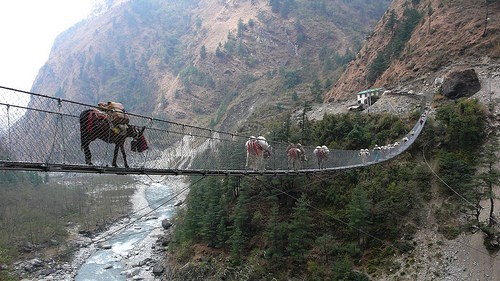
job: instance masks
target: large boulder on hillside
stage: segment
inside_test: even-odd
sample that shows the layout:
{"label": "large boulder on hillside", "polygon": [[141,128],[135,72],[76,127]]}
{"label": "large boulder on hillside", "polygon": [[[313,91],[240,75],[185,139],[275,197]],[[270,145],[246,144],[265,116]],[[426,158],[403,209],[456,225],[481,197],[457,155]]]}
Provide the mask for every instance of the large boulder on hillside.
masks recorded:
{"label": "large boulder on hillside", "polygon": [[448,73],[444,79],[441,89],[441,94],[445,96],[450,99],[458,99],[464,97],[469,97],[473,95],[479,91],[481,87],[478,77],[474,69],[468,69],[464,70],[456,71]]}

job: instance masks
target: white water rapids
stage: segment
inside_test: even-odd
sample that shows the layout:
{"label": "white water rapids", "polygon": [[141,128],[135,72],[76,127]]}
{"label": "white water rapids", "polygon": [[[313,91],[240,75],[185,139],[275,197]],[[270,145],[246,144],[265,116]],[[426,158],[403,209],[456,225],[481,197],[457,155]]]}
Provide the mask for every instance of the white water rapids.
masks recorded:
{"label": "white water rapids", "polygon": [[[134,197],[134,215],[130,222],[126,224],[125,228],[100,244],[107,246],[98,250],[88,257],[78,271],[75,280],[79,281],[138,280],[155,280],[152,270],[155,263],[160,260],[154,260],[153,249],[156,236],[162,232],[161,225],[162,220],[169,219],[173,216],[176,202],[183,200],[187,192],[179,194],[187,185],[185,178],[178,176],[163,176],[144,182],[136,187],[138,191]],[[186,136],[169,150],[160,154],[158,161],[167,161],[189,167],[195,155],[207,149],[214,149],[214,140],[208,140],[200,144],[196,144],[193,137]]]}
{"label": "white water rapids", "polygon": [[[135,197],[134,202],[134,210],[141,210],[135,213],[130,220],[123,226],[119,227],[115,234],[100,243],[101,247],[86,259],[85,263],[81,266],[75,278],[78,281],[90,280],[94,281],[105,280],[129,280],[133,278],[137,280],[155,280],[152,271],[154,264],[161,261],[161,257],[154,257],[153,250],[154,245],[157,235],[161,234],[161,224],[162,220],[171,218],[174,213],[174,203],[179,200],[175,196],[175,190],[180,188],[174,184],[184,184],[177,180],[164,178],[164,180],[157,182],[147,182],[138,187],[138,193]],[[147,206],[145,209],[143,200],[147,201]],[[102,236],[107,237],[106,232]]]}

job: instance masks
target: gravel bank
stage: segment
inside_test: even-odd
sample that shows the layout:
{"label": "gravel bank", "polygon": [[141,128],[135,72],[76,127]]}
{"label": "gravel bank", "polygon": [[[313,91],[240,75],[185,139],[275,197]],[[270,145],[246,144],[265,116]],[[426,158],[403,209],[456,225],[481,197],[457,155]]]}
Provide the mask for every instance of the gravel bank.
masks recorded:
{"label": "gravel bank", "polygon": [[[136,191],[130,199],[133,205],[133,208],[130,216],[117,222],[109,227],[109,229],[99,234],[92,239],[78,234],[70,243],[76,246],[78,250],[74,252],[71,262],[62,263],[51,260],[49,261],[38,259],[29,260],[16,263],[15,267],[18,272],[25,271],[29,271],[32,277],[23,279],[23,281],[46,281],[59,280],[70,281],[75,279],[79,269],[91,255],[101,248],[105,244],[105,240],[124,229],[132,227],[137,221],[144,220],[159,219],[149,215],[152,211],[145,197],[145,191],[152,182],[168,182],[172,187],[175,198],[167,204],[173,205],[177,205],[184,201],[188,191],[186,188],[188,185],[183,177],[163,176],[154,178],[148,177],[141,177],[136,187]],[[138,280],[162,280],[153,273],[154,270],[159,270],[158,266],[162,264],[165,257],[165,247],[161,245],[160,238],[165,236],[168,231],[158,227],[149,233],[145,239],[141,241],[125,256],[116,256],[125,266],[122,273],[127,279]]]}

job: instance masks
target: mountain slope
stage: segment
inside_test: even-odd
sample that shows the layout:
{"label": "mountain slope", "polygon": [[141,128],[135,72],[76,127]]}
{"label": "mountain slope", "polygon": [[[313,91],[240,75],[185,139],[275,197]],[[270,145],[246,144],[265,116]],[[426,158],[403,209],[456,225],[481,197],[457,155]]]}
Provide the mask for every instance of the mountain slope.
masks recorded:
{"label": "mountain slope", "polygon": [[389,8],[377,25],[373,33],[334,87],[325,95],[325,101],[330,102],[337,100],[354,99],[353,94],[371,87],[397,88],[410,83],[431,83],[454,65],[459,65],[472,67],[476,65],[499,64],[500,57],[500,23],[498,19],[500,14],[500,1],[466,0],[449,1],[433,0],[409,1],[397,0],[392,2]]}
{"label": "mountain slope", "polygon": [[[489,21],[486,36],[482,36],[481,17],[485,15],[483,1],[411,1],[395,0],[364,46],[364,37],[386,9],[380,9],[387,1],[199,1],[154,1],[116,2],[97,15],[77,25],[59,37],[48,62],[41,71],[33,87],[35,92],[91,103],[111,99],[123,102],[128,110],[191,124],[207,125],[225,130],[256,133],[267,132],[266,121],[275,120],[305,106],[305,102],[321,101],[323,91],[341,77],[326,97],[327,101],[351,99],[354,92],[373,86],[393,87],[429,83],[455,65],[469,66],[498,62],[498,21]],[[404,156],[404,164],[394,162],[361,172],[364,187],[373,186],[372,197],[384,197],[374,209],[376,215],[385,206],[389,214],[395,210],[391,204],[415,203],[412,192],[427,192],[429,173],[423,162],[414,158],[420,151]],[[311,193],[316,203],[328,198],[324,206],[337,211],[336,204],[340,202],[345,205],[358,180],[357,171],[348,171],[331,186],[324,187],[323,179],[317,178],[317,190],[300,183],[305,188],[299,193]],[[407,265],[414,264],[416,272],[432,257],[417,254],[428,252],[440,254],[429,241],[435,241],[439,249],[443,241],[435,239],[437,226],[417,243],[422,250],[413,256],[411,240],[400,245],[409,252]],[[398,267],[390,262],[391,251],[382,247],[372,253],[379,264],[369,265],[390,272],[398,270],[402,281],[408,267]],[[271,210],[275,203],[278,208],[286,206],[285,219],[292,213],[294,201],[280,193],[281,198],[262,209],[260,200],[255,209]],[[350,252],[360,261],[369,257],[361,257],[347,245],[335,245],[326,235],[323,244],[336,248],[330,250],[339,253],[338,267],[342,267],[341,254]],[[325,256],[319,251],[306,269],[320,276],[334,267],[322,268],[316,261]],[[413,224],[407,224],[403,232],[395,231],[391,234],[411,237],[416,230]],[[498,18],[499,7],[496,1],[488,6],[492,19]],[[424,271],[422,281],[442,273],[442,266],[438,271]],[[349,238],[350,233],[338,233],[338,224],[320,225]],[[372,224],[377,230],[382,224],[394,225],[392,220],[380,220]],[[284,237],[287,229],[278,224],[276,238]],[[223,192],[231,192],[235,186],[224,180]],[[294,184],[283,180],[281,185],[293,191]],[[274,6],[270,3],[296,3],[296,6]],[[257,196],[268,191],[247,188]],[[342,66],[355,57],[345,72]],[[253,258],[268,258],[256,251]],[[384,122],[391,126],[391,118],[384,118]],[[347,195],[339,197],[338,187]],[[374,175],[387,174],[374,181]],[[256,212],[255,221],[263,217]],[[406,186],[408,192],[403,192],[400,186]],[[393,182],[387,183],[388,177],[394,177]],[[420,280],[408,275],[407,280]],[[387,279],[398,278],[391,273]],[[444,208],[437,211],[449,211],[444,203]],[[404,181],[406,177],[418,182]],[[301,274],[309,274],[302,267]],[[428,215],[435,210],[431,205]],[[282,259],[279,253],[275,253],[277,259]],[[311,179],[298,179],[308,183]],[[444,255],[451,260],[454,255]],[[251,241],[257,245],[263,241]],[[296,248],[302,240],[297,239]],[[404,205],[401,210],[410,210]],[[229,197],[213,196],[224,199]]]}
{"label": "mountain slope", "polygon": [[[36,92],[94,104],[103,100],[116,100],[124,103],[129,111],[140,113],[152,113],[158,117],[193,124],[207,125],[228,130],[235,130],[254,114],[266,112],[272,116],[276,110],[290,111],[298,104],[298,100],[321,100],[323,89],[329,88],[341,73],[342,67],[362,45],[364,36],[369,33],[388,5],[390,0],[324,1],[279,1],[249,0],[227,1],[192,0],[174,1],[143,0],[139,1],[107,1],[108,5],[99,13],[76,25],[57,38],[48,61],[40,71],[32,89]],[[316,79],[322,90],[318,93],[311,93],[311,85]],[[294,91],[299,99],[292,100]]]}

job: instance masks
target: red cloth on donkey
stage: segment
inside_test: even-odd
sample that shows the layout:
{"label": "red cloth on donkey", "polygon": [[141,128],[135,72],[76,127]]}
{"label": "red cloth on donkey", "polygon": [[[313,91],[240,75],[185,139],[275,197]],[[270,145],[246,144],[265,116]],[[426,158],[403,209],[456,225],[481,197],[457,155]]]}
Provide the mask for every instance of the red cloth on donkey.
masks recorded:
{"label": "red cloth on donkey", "polygon": [[140,153],[148,149],[148,145],[144,136],[143,134],[141,137],[137,139],[133,139],[131,142],[131,151],[138,152]]}

